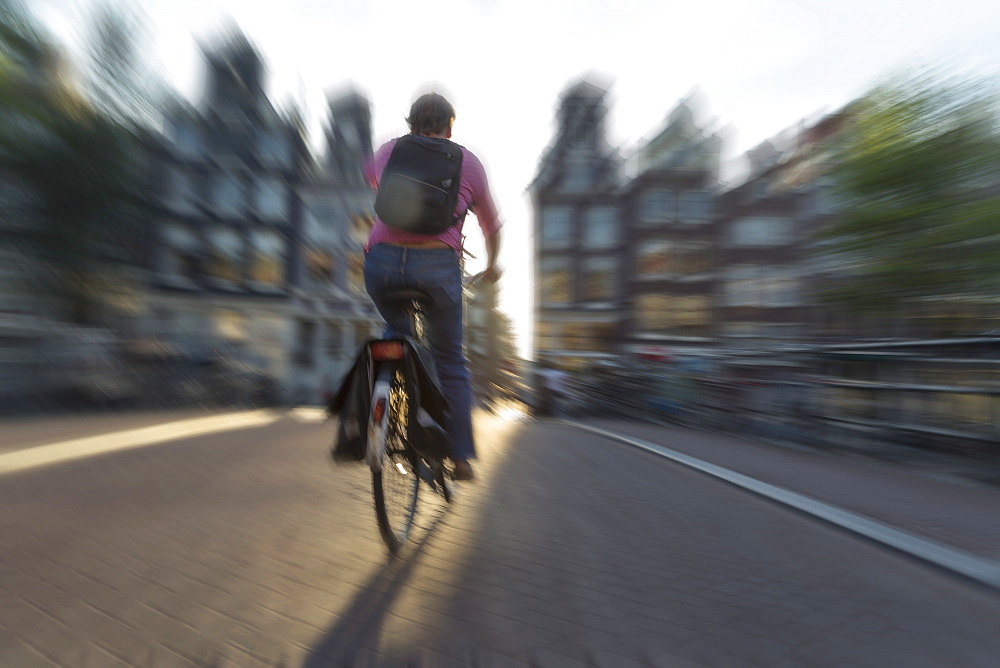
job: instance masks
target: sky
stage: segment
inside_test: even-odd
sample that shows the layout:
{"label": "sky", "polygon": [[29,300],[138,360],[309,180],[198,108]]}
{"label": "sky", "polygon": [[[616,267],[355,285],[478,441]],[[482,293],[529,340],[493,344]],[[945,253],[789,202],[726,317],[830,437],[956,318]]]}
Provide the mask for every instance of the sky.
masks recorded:
{"label": "sky", "polygon": [[[352,85],[371,101],[375,144],[406,132],[404,117],[415,96],[431,87],[447,95],[458,110],[453,139],[477,153],[485,163],[505,225],[501,308],[514,318],[526,348],[531,318],[531,213],[525,189],[535,175],[540,157],[553,137],[559,93],[583,77],[595,77],[609,86],[608,140],[625,151],[654,134],[676,102],[698,91],[703,123],[724,136],[724,159],[731,160],[784,129],[842,106],[895,69],[924,64],[1000,76],[1000,3],[995,0],[881,0],[766,0],[675,3],[658,0],[441,0],[429,3],[391,0],[112,0],[140,8],[147,24],[144,53],[168,84],[197,102],[205,73],[199,45],[217,39],[227,21],[235,22],[257,46],[270,68],[266,89],[276,106],[304,106],[314,144],[321,144],[327,94]],[[72,40],[94,0],[34,0],[31,4],[55,33]],[[482,259],[482,243],[468,220],[469,249]]]}

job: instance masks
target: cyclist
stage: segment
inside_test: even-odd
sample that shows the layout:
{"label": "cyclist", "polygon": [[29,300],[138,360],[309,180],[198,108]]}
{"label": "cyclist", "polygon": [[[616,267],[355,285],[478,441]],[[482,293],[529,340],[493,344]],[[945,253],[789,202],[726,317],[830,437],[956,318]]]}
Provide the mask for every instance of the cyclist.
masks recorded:
{"label": "cyclist", "polygon": [[[495,283],[502,273],[497,265],[501,222],[489,188],[485,170],[480,160],[467,149],[462,148],[463,154],[455,225],[435,236],[405,232],[389,227],[377,218],[365,248],[364,274],[366,289],[387,324],[386,338],[407,333],[409,320],[398,304],[383,299],[387,292],[400,288],[419,288],[428,293],[434,302],[426,309],[426,339],[432,354],[443,393],[448,398],[449,408],[444,427],[449,436],[455,480],[470,480],[474,477],[470,461],[475,457],[471,418],[472,398],[471,382],[463,347],[463,290],[461,261],[464,217],[469,210],[474,212],[485,239],[487,266],[481,277]],[[453,106],[440,94],[430,93],[420,97],[414,102],[406,119],[411,134],[447,141],[451,136],[456,113]],[[379,148],[364,168],[365,179],[376,189],[397,140],[393,139]]]}

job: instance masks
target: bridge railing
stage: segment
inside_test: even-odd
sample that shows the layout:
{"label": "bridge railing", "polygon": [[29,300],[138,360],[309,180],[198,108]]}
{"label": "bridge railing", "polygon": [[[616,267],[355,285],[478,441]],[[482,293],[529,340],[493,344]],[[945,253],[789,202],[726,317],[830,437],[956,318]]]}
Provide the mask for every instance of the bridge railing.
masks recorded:
{"label": "bridge railing", "polygon": [[813,378],[809,380],[741,380],[649,373],[618,373],[598,379],[579,379],[573,384],[569,414],[676,423],[692,427],[773,438],[835,444],[870,441],[893,442],[926,447],[1000,452],[1000,388],[947,386],[895,383],[869,383],[830,378]]}

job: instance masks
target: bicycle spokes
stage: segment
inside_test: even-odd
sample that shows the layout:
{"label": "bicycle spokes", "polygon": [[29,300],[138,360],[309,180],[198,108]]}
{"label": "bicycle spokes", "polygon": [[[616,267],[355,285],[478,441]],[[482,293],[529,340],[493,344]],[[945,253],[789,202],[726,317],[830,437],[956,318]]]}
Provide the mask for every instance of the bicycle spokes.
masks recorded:
{"label": "bicycle spokes", "polygon": [[377,380],[372,395],[372,405],[368,423],[366,453],[365,461],[374,473],[382,471],[385,459],[389,427],[390,389],[390,383],[384,380]]}

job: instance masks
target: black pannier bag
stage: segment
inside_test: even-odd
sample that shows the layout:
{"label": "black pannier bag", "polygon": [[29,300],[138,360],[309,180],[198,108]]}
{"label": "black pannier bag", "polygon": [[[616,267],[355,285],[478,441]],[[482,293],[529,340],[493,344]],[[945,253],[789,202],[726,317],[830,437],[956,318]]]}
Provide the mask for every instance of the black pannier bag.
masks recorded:
{"label": "black pannier bag", "polygon": [[455,215],[463,156],[462,147],[450,140],[413,135],[405,135],[397,140],[380,180],[374,207],[379,219],[390,227],[407,232],[428,235],[438,235],[459,221],[460,216]]}
{"label": "black pannier bag", "polygon": [[[449,456],[450,450],[447,434],[441,426],[445,420],[448,404],[438,382],[433,361],[423,348],[415,346],[409,339],[400,339],[404,346],[403,362],[411,406],[407,418],[407,429],[410,445],[424,457],[442,459]],[[341,463],[364,461],[366,447],[368,420],[376,366],[371,354],[371,341],[367,341],[327,406],[328,415],[338,415],[339,422],[331,454],[334,460]]]}

